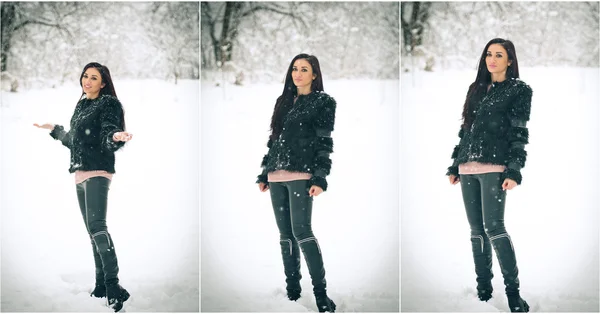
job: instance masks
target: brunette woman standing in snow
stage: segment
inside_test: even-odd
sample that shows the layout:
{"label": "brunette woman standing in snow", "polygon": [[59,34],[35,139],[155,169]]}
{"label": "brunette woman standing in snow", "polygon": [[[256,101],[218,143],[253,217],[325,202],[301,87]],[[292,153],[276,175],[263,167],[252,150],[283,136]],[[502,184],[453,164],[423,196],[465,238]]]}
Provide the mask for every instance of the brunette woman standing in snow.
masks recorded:
{"label": "brunette woman standing in snow", "polygon": [[529,306],[520,296],[517,263],[513,244],[504,224],[504,215],[506,192],[521,183],[522,178],[520,170],[524,166],[527,154],[523,147],[528,143],[528,131],[526,124],[530,117],[532,90],[528,85],[519,79],[518,61],[513,43],[497,37],[486,44],[480,59],[476,80],[469,88],[462,114],[463,122],[459,133],[460,141],[452,153],[453,165],[449,167],[447,173],[451,184],[461,183],[462,194],[471,231],[471,241],[477,279],[477,288],[479,300],[486,301],[492,297],[492,246],[496,253],[504,279],[505,290],[511,312],[528,312]]}
{"label": "brunette woman standing in snow", "polygon": [[315,56],[300,53],[291,60],[286,76],[282,95],[277,99],[271,121],[271,134],[267,144],[269,151],[264,157],[262,163],[263,170],[257,181],[260,191],[264,192],[270,190],[276,221],[280,234],[280,244],[286,278],[288,299],[295,301],[300,297],[301,290],[300,255],[299,248],[302,249],[312,280],[314,294],[319,312],[335,312],[336,304],[327,296],[325,274],[321,249],[311,229],[312,197],[317,196],[327,189],[326,176],[330,173],[331,163],[329,156],[333,151],[333,142],[331,136],[334,126],[336,103],[334,99],[324,92],[321,72],[318,60]]}
{"label": "brunette woman standing in snow", "polygon": [[125,132],[124,112],[121,104],[117,98],[108,67],[96,63],[89,63],[84,68],[80,77],[80,85],[83,90],[70,122],[70,129],[67,133],[62,126],[52,124],[34,125],[40,128],[51,130],[50,136],[59,141],[70,150],[70,173],[75,173],[76,189],[78,200],[88,234],[92,243],[96,272],[96,283],[91,295],[100,298],[105,297],[116,312],[120,310],[130,294],[119,285],[117,259],[113,241],[107,230],[106,219],[108,190],[114,173],[115,156],[114,152],[132,138],[132,134]]}

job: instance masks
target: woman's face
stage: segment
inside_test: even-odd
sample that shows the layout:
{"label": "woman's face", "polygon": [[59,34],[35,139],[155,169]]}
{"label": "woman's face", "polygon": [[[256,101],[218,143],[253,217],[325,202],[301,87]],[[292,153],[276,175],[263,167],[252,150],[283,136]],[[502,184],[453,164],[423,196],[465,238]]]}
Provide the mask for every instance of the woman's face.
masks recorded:
{"label": "woman's face", "polygon": [[94,67],[90,67],[85,71],[81,80],[81,83],[83,87],[83,91],[89,96],[97,96],[101,89],[106,85],[102,81],[101,75],[99,71]]}
{"label": "woman's face", "polygon": [[293,81],[297,88],[305,88],[308,86],[309,88],[316,76],[313,72],[312,67],[309,62],[305,59],[298,59],[293,63],[292,73],[291,73]]}
{"label": "woman's face", "polygon": [[487,68],[490,73],[501,73],[505,72],[507,68],[512,62],[508,60],[508,55],[505,49],[502,45],[498,44],[491,44],[488,48],[487,52],[486,61]]}

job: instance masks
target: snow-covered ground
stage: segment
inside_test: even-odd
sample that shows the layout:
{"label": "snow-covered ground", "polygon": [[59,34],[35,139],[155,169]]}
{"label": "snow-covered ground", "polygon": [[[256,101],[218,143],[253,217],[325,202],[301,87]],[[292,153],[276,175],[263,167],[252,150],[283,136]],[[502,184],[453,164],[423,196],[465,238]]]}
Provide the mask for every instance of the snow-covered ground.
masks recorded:
{"label": "snow-covered ground", "polygon": [[[199,311],[199,86],[198,81],[181,81],[177,84],[151,80],[129,81],[115,80],[116,92],[124,106],[128,131],[134,134],[132,141],[116,154],[116,174],[111,185],[107,223],[118,253],[121,283],[132,295],[125,305],[124,311],[148,312]],[[2,93],[1,130],[1,310],[17,312],[113,312],[104,305],[106,299],[91,298],[89,294],[94,284],[94,263],[91,245],[78,206],[73,176],[68,173],[70,151],[48,135],[49,131],[36,128],[31,124],[50,122],[67,126],[80,92],[79,84],[53,89],[31,90],[18,93]]]}
{"label": "snow-covered ground", "polygon": [[[529,302],[532,312],[599,312],[599,214],[599,130],[599,69],[557,68],[522,68],[520,77],[533,88],[531,120],[529,124],[530,142],[527,146],[528,160],[522,172],[523,184],[508,192],[505,223],[514,243],[520,274],[522,296]],[[457,144],[461,113],[467,89],[477,73],[473,70],[429,73],[402,74],[401,103],[401,303],[401,311],[434,312],[508,312],[501,272],[496,257],[494,261],[493,299],[486,303],[477,300],[474,268],[472,260],[469,227],[462,202],[460,187],[450,185],[445,174],[453,147]]]}
{"label": "snow-covered ground", "polygon": [[[257,84],[241,87],[237,86],[215,87],[213,83],[203,81],[201,85],[202,164],[201,201],[201,310],[220,312],[317,312],[307,265],[302,261],[302,297],[296,302],[288,301],[285,295],[285,280],[279,246],[279,236],[268,193],[261,193],[255,183],[263,156],[266,152],[270,120],[275,101],[282,91],[282,84]],[[323,251],[329,295],[336,303],[339,312],[399,312],[399,180],[398,176],[399,144],[399,82],[362,80],[336,81],[325,80],[325,91],[337,100],[336,125],[333,133],[334,145],[333,162],[328,191],[315,198],[313,210],[313,229]]]}

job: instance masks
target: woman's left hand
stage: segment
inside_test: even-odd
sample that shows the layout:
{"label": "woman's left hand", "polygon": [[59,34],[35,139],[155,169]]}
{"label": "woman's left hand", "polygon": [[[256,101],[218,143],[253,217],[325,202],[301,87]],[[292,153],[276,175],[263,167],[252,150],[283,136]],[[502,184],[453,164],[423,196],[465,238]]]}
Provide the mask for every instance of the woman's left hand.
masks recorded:
{"label": "woman's left hand", "polygon": [[317,196],[323,192],[323,189],[320,187],[316,185],[312,185],[309,191],[309,195],[312,196]]}
{"label": "woman's left hand", "polygon": [[117,142],[119,141],[126,142],[132,139],[132,134],[127,132],[117,132],[113,134],[113,141]]}
{"label": "woman's left hand", "polygon": [[502,185],[502,189],[505,190],[510,190],[517,186],[517,184],[514,180],[510,179],[506,178],[508,179],[505,179]]}

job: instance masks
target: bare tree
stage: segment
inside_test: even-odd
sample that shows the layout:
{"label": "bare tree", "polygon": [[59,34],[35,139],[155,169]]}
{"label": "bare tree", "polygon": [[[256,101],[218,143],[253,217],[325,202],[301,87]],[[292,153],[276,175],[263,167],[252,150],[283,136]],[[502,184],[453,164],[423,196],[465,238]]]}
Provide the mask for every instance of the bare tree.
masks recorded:
{"label": "bare tree", "polygon": [[[214,59],[219,67],[232,60],[232,54],[235,40],[238,34],[238,28],[243,21],[254,16],[257,12],[264,11],[272,12],[290,19],[294,24],[298,23],[307,28],[306,23],[302,17],[296,14],[294,10],[296,4],[292,3],[284,4],[272,2],[235,2],[215,3],[201,2],[202,22],[208,30],[213,49]],[[217,33],[220,29],[220,34]]]}
{"label": "bare tree", "polygon": [[2,2],[0,5],[1,17],[1,43],[0,70],[4,73],[3,77],[13,80],[11,90],[16,92],[17,80],[13,75],[7,74],[9,57],[11,57],[12,39],[20,32],[35,27],[41,28],[54,29],[66,40],[72,43],[74,38],[72,34],[72,28],[68,21],[70,17],[77,13],[79,7],[78,3],[47,3],[43,2],[37,3],[15,2]]}
{"label": "bare tree", "polygon": [[408,54],[412,54],[415,50],[416,47],[422,45],[424,31],[427,26],[427,21],[429,17],[429,11],[432,3],[424,2],[401,2],[401,22],[403,34],[404,48]]}
{"label": "bare tree", "polygon": [[174,76],[175,84],[184,73],[188,73],[195,79],[199,78],[199,66],[198,62],[199,54],[199,7],[197,2],[161,2],[152,4],[151,9],[152,19],[147,24],[148,35],[158,49],[164,51],[170,73]]}
{"label": "bare tree", "polygon": [[[561,65],[590,67],[597,67],[599,63],[599,13],[600,4],[596,2],[444,2],[434,2],[429,10],[428,19],[421,37],[422,46],[416,46],[412,51],[408,40],[412,35],[409,20],[413,14],[411,3],[402,3],[402,22],[403,44],[402,55],[408,57],[402,59],[405,67],[415,59],[420,62],[425,61],[413,57],[422,51],[426,52],[422,56],[429,57],[433,56],[446,68],[476,68],[481,49],[490,39],[498,37],[513,40],[519,55],[519,64],[530,66],[550,66]],[[412,32],[419,33],[414,27]]]}

